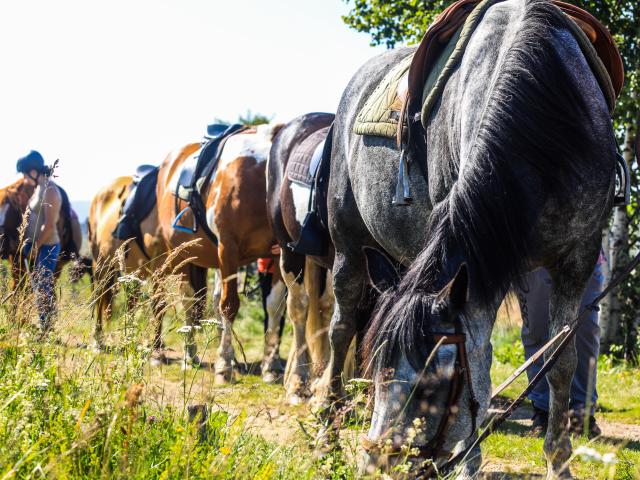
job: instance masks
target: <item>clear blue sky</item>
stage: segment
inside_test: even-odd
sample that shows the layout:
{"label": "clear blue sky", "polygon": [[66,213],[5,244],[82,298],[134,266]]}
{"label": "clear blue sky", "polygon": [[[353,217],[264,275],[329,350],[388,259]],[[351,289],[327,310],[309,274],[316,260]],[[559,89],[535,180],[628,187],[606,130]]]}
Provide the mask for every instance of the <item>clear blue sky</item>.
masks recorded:
{"label": "clear blue sky", "polygon": [[350,8],[341,0],[256,0],[234,1],[204,0],[121,0],[104,1],[82,0],[24,0],[0,2],[0,153],[4,167],[0,172],[0,184],[4,185],[15,179],[15,160],[31,148],[40,150],[48,162],[60,157],[59,182],[66,187],[72,200],[89,200],[96,191],[117,175],[130,173],[140,163],[159,163],[171,149],[200,138],[207,123],[217,117],[232,120],[249,109],[285,121],[308,111],[333,111],[349,78],[362,63],[381,50],[370,47],[368,36],[348,30],[339,17]]}

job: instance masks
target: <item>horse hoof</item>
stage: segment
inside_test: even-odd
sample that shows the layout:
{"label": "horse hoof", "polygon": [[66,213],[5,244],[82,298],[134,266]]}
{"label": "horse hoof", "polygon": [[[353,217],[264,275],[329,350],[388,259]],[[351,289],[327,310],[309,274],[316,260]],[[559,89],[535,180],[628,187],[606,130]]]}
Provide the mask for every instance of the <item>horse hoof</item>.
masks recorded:
{"label": "horse hoof", "polygon": [[167,359],[163,352],[161,351],[154,351],[151,356],[150,361],[150,365],[155,367],[163,365],[167,363]]}
{"label": "horse hoof", "polygon": [[574,478],[570,471],[568,467],[567,468],[558,473],[553,471],[550,469],[548,470],[546,478],[548,480],[573,480]]}
{"label": "horse hoof", "polygon": [[282,376],[282,372],[272,371],[267,371],[262,374],[262,378],[263,382],[271,384],[276,383],[280,380]]}
{"label": "horse hoof", "polygon": [[290,405],[294,406],[303,404],[308,400],[304,397],[300,395],[296,394],[292,394],[287,396],[287,401]]}
{"label": "horse hoof", "polygon": [[201,365],[201,361],[197,355],[196,356],[190,357],[185,357],[183,360],[182,364],[182,368],[183,370],[187,370],[191,368],[199,368]]}
{"label": "horse hoof", "polygon": [[218,372],[216,372],[215,377],[215,384],[218,385],[227,385],[233,382],[234,378],[233,377],[233,369],[225,369],[225,370]]}

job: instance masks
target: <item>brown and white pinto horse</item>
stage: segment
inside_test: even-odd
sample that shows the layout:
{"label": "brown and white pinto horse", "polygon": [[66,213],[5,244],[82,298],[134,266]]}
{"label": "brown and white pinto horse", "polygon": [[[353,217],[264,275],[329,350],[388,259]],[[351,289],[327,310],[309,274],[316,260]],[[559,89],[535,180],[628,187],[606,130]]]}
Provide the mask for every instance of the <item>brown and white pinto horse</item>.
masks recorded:
{"label": "brown and white pinto horse", "polygon": [[[152,275],[165,259],[166,247],[159,231],[157,209],[156,206],[140,224],[145,251],[134,241],[127,241],[115,238],[113,234],[122,213],[122,208],[129,194],[134,178],[130,176],[120,176],[97,193],[90,204],[88,228],[89,232],[89,242],[93,258],[93,294],[95,305],[95,318],[94,341],[97,349],[104,349],[103,336],[103,319],[110,319],[112,302],[116,287],[116,281],[119,274],[135,273],[141,279],[157,280]],[[161,298],[155,294],[158,286],[154,284],[151,289],[155,292],[152,297],[155,327],[153,359],[158,361],[163,359],[161,334],[162,330],[162,316],[163,312]],[[117,260],[117,251],[124,248],[124,263]]]}
{"label": "brown and white pinto horse", "polygon": [[[5,188],[0,188],[0,258],[9,260],[12,268],[13,288],[17,288],[24,280],[25,266],[21,261],[19,253],[20,246],[20,235],[19,231],[30,199],[33,194],[35,187],[21,178]],[[56,280],[59,276],[61,271],[65,264],[72,260],[78,261],[79,265],[75,272],[79,274],[84,273],[82,267],[83,259],[79,253],[82,243],[82,236],[80,224],[76,213],[69,206],[69,212],[62,212],[57,224],[58,231],[61,242],[61,251],[55,274]]]}
{"label": "brown and white pinto horse", "polygon": [[[205,206],[208,226],[217,237],[217,243],[207,236],[201,227],[193,234],[172,228],[177,213],[187,206],[185,202],[176,198],[173,193],[173,187],[185,161],[200,150],[201,143],[189,144],[171,154],[160,167],[157,192],[159,221],[162,234],[169,247],[174,248],[193,240],[198,240],[197,244],[185,249],[174,261],[179,262],[189,259],[196,266],[202,268],[219,268],[222,280],[222,286],[218,305],[222,323],[220,344],[215,369],[217,383],[232,381],[234,356],[232,324],[239,308],[237,273],[239,267],[250,263],[261,257],[270,257],[275,240],[267,219],[266,206],[265,166],[272,138],[280,126],[265,125],[233,135],[225,143],[216,172],[203,189],[202,195]],[[263,363],[263,375],[280,367],[279,336],[266,333],[266,354]],[[196,349],[192,332],[186,350],[187,360],[195,358]],[[280,319],[276,314],[270,320],[269,331],[277,331]],[[194,221],[192,213],[188,211],[182,218],[187,225]],[[284,288],[274,288],[271,293],[283,295]],[[271,300],[273,305],[285,300]]]}

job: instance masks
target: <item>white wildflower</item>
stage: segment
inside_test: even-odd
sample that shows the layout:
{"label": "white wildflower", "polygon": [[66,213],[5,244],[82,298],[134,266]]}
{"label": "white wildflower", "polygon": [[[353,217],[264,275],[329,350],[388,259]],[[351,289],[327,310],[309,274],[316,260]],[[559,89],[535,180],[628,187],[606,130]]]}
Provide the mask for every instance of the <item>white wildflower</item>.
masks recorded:
{"label": "white wildflower", "polygon": [[124,284],[135,284],[142,285],[146,284],[146,282],[135,275],[133,274],[127,274],[129,275],[124,275],[118,278],[118,282]]}
{"label": "white wildflower", "polygon": [[575,451],[576,456],[580,456],[583,461],[598,462],[602,462],[602,457],[599,452],[592,448],[587,446],[579,446]]}
{"label": "white wildflower", "polygon": [[196,331],[201,330],[202,327],[201,327],[197,325],[184,325],[176,330],[176,332],[182,334],[186,334],[191,333],[192,330]]}
{"label": "white wildflower", "polygon": [[200,323],[204,326],[216,326],[222,328],[223,325],[221,321],[213,318],[214,319],[208,319],[200,320]]}
{"label": "white wildflower", "polygon": [[611,453],[601,454],[594,449],[586,446],[582,446],[577,448],[575,453],[581,457],[585,461],[598,462],[602,463],[606,465],[613,465],[617,463],[617,458],[615,453]]}

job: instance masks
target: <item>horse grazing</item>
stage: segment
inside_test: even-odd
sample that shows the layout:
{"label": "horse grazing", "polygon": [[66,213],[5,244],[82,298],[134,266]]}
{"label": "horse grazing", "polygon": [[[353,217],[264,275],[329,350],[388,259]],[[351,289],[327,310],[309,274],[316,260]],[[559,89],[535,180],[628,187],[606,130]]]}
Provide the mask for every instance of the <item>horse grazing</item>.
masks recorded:
{"label": "horse grazing", "polygon": [[[287,398],[290,403],[299,403],[311,395],[310,382],[313,377],[319,378],[327,365],[329,357],[328,328],[333,309],[333,292],[328,271],[332,263],[333,252],[329,251],[327,257],[310,257],[294,252],[289,244],[299,242],[301,227],[308,209],[310,191],[307,187],[291,181],[287,175],[287,166],[291,157],[301,145],[315,133],[319,133],[318,143],[335,116],[327,113],[309,113],[301,116],[286,124],[274,138],[267,166],[267,205],[269,217],[276,238],[281,247],[281,270],[288,290],[287,311],[294,328],[293,344],[290,352],[284,379]],[[312,149],[318,144],[314,142]]]}
{"label": "horse grazing", "polygon": [[[19,250],[22,246],[20,242],[20,228],[27,210],[29,201],[36,188],[21,178],[5,188],[0,188],[0,258],[9,260],[12,270],[13,288],[16,288],[22,284],[26,271]],[[77,215],[68,202],[67,195],[63,192],[63,207],[57,225],[61,246],[61,250],[55,273],[56,280],[64,266],[71,261],[77,264],[76,272],[79,276],[86,271],[83,267],[85,260],[79,253],[82,243],[82,231]],[[62,187],[58,187],[62,193]]]}
{"label": "horse grazing", "polygon": [[[154,293],[152,297],[155,326],[152,358],[156,361],[162,361],[164,356],[162,350],[162,325],[163,307],[156,283],[153,273],[163,264],[167,248],[159,232],[157,206],[152,210],[140,224],[140,228],[144,245],[144,251],[136,241],[115,238],[114,233],[134,180],[133,176],[121,176],[99,191],[92,200],[88,218],[89,242],[93,258],[93,276],[92,281],[95,312],[94,342],[97,349],[103,349],[103,319],[111,319],[111,309],[119,275],[135,273],[142,279],[150,279],[154,282],[152,289]],[[121,249],[121,255],[116,254]]]}
{"label": "horse grazing", "polygon": [[[266,204],[265,166],[271,143],[272,137],[280,127],[276,125],[266,125],[238,133],[228,138],[221,153],[215,173],[209,177],[202,189],[202,197],[206,212],[207,225],[216,238],[209,236],[201,224],[193,233],[172,226],[177,214],[188,205],[174,195],[176,182],[181,173],[181,168],[188,158],[200,150],[201,143],[189,144],[169,155],[160,168],[158,180],[158,211],[160,227],[163,237],[170,248],[174,248],[197,239],[175,258],[176,262],[189,261],[194,267],[203,271],[202,286],[206,288],[206,268],[216,268],[220,270],[222,285],[218,305],[222,321],[220,346],[215,364],[216,382],[221,383],[232,381],[234,356],[232,324],[239,308],[237,273],[239,267],[250,263],[261,257],[273,257],[272,250],[275,240],[267,219]],[[272,379],[272,373],[280,369],[279,346],[279,335],[270,334],[278,331],[283,311],[285,289],[278,285],[271,290],[274,297],[266,303],[271,308],[262,369],[263,375]],[[186,355],[187,361],[196,359],[196,348],[192,332],[188,338]],[[192,225],[195,220],[192,210],[180,217],[185,224]],[[200,313],[196,312],[188,318],[189,325],[195,323]],[[197,287],[194,291],[202,302],[205,290]]]}
{"label": "horse grazing", "polygon": [[[355,135],[352,130],[357,113],[389,70],[416,50],[410,48],[389,51],[369,61],[355,75],[345,90],[336,115],[329,192],[329,226],[335,249],[333,275],[336,309],[330,328],[332,393],[338,395],[343,360],[356,328],[359,305],[368,279],[364,247],[373,247],[409,269],[397,285],[387,289],[378,302],[364,341],[365,364],[374,380],[374,410],[366,444],[368,464],[384,463],[400,452],[401,445],[410,442],[418,456],[410,459],[415,469],[429,459],[442,466],[452,451],[470,444],[476,436],[474,427],[486,419],[490,396],[491,335],[498,307],[512,284],[521,280],[523,273],[544,266],[554,279],[550,301],[550,336],[577,317],[581,297],[599,254],[602,230],[610,213],[615,185],[616,144],[608,106],[600,86],[560,9],[545,0],[507,0],[490,5],[469,41],[464,56],[451,75],[421,132],[427,150],[410,149],[408,171],[413,202],[404,206],[392,206],[398,175],[399,150],[393,139]],[[574,345],[567,349],[547,376],[551,390],[550,418],[544,444],[550,478],[569,477],[570,440],[564,427],[576,357]],[[459,472],[460,478],[471,478],[482,463],[478,446]],[[466,378],[454,363],[465,345],[471,374]],[[375,260],[370,270],[393,271]]]}

